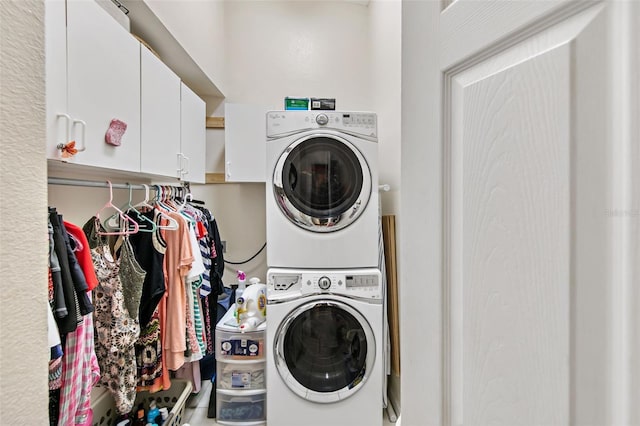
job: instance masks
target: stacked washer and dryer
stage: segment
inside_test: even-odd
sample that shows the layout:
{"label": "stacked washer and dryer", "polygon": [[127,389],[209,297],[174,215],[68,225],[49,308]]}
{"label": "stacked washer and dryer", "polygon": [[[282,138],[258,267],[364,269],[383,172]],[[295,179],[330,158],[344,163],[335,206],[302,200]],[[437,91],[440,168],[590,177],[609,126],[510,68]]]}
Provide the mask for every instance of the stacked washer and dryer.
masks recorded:
{"label": "stacked washer and dryer", "polygon": [[382,424],[383,366],[383,281],[379,270],[378,234],[379,230],[377,121],[375,113],[320,111],[272,111],[267,114],[267,173],[266,198],[267,236],[267,350],[267,423],[271,426],[324,426],[328,425],[373,426]]}

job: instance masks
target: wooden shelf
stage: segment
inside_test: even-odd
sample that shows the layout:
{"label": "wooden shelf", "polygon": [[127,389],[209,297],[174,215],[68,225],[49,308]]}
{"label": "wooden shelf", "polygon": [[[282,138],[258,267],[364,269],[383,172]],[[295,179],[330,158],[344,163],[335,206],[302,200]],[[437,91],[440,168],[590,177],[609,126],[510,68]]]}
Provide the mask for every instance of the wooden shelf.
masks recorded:
{"label": "wooden shelf", "polygon": [[227,183],[225,179],[225,174],[223,173],[206,173],[205,179],[205,183],[208,184],[222,184]]}
{"label": "wooden shelf", "polygon": [[206,120],[206,128],[213,128],[224,129],[225,127],[225,118],[223,117],[207,117]]}

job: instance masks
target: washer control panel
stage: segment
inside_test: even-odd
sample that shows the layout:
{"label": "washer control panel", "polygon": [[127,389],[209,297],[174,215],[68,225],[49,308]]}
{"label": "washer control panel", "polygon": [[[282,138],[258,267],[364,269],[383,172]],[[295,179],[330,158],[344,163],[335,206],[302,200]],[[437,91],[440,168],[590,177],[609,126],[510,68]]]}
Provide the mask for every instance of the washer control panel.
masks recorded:
{"label": "washer control panel", "polygon": [[347,112],[325,111],[306,111],[269,111],[266,116],[267,128],[267,138],[274,138],[283,137],[291,134],[318,129],[327,129],[345,132],[371,140],[377,140],[377,114],[369,112]]}
{"label": "washer control panel", "polygon": [[311,295],[324,294],[342,295],[353,298],[373,300],[382,300],[382,281],[380,271],[375,269],[339,270],[314,270],[294,271],[282,269],[270,269],[267,278],[267,298],[272,301],[285,300]]}

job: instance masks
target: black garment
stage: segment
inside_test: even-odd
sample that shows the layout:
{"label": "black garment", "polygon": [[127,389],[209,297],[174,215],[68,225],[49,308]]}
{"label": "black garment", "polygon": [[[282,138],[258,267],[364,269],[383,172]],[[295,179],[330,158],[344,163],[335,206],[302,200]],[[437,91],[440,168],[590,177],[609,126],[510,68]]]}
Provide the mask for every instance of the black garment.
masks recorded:
{"label": "black garment", "polygon": [[[166,290],[163,269],[164,253],[154,246],[154,237],[157,244],[163,248],[167,245],[162,239],[161,232],[155,231],[153,232],[138,232],[129,236],[129,240],[133,248],[136,260],[146,273],[143,285],[139,311],[139,319],[141,331],[147,326],[158,304]],[[140,213],[150,220],[154,220],[155,211],[148,211],[150,212]],[[131,217],[144,227],[144,220],[132,213]],[[157,218],[156,224],[159,224],[161,218]]]}
{"label": "black garment", "polygon": [[212,232],[217,256],[212,259],[211,284],[212,291],[220,295],[225,292],[222,278],[224,273],[225,265],[224,261],[222,240],[218,228],[215,218],[213,218],[210,223],[213,233]]}
{"label": "black garment", "polygon": [[62,281],[61,269],[55,249],[54,234],[53,227],[49,219],[48,223],[49,237],[49,269],[51,276],[51,280],[53,288],[53,297],[50,302],[55,318],[64,318],[69,315],[69,312],[66,305],[64,291]]}
{"label": "black garment", "polygon": [[60,389],[53,390],[49,390],[49,426],[57,426],[58,424],[59,413],[60,403]]}
{"label": "black garment", "polygon": [[74,331],[82,320],[80,313],[80,309],[71,274],[66,247],[60,220],[55,209],[49,208],[49,219],[53,229],[54,248],[60,265],[60,271],[65,303],[69,314],[62,318],[58,317],[56,318],[60,334],[65,334]]}

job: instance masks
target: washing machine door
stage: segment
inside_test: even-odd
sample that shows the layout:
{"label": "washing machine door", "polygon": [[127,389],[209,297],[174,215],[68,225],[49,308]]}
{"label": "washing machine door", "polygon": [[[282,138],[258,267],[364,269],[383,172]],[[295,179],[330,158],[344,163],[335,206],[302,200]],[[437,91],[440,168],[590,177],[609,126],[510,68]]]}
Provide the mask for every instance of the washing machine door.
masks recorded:
{"label": "washing machine door", "polygon": [[315,232],[333,232],[344,228],[355,222],[365,209],[371,194],[372,180],[370,170],[365,158],[355,146],[344,138],[333,134],[326,133],[308,135],[297,140],[287,147],[276,163],[273,179],[273,188],[277,203],[281,211],[295,224],[301,228]]}
{"label": "washing machine door", "polygon": [[280,376],[294,393],[307,400],[320,403],[331,403],[347,398],[360,390],[373,370],[376,350],[373,332],[367,320],[355,309],[344,303],[336,301],[319,301],[305,304],[294,310],[284,319],[277,330],[274,345],[275,363]]}

